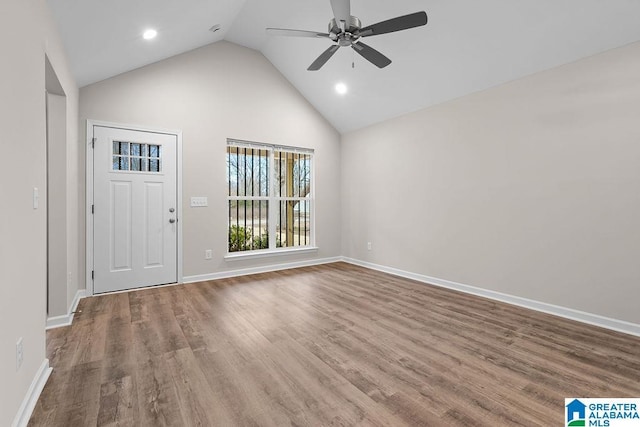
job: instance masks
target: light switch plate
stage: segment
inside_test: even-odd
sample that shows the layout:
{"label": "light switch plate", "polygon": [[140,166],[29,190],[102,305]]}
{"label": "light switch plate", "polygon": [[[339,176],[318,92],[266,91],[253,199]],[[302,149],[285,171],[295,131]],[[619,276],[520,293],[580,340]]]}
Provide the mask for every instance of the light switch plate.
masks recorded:
{"label": "light switch plate", "polygon": [[23,339],[21,336],[16,343],[16,371],[18,371],[23,363],[24,357]]}
{"label": "light switch plate", "polygon": [[190,206],[193,207],[207,207],[208,205],[208,198],[206,197],[191,197],[190,202]]}

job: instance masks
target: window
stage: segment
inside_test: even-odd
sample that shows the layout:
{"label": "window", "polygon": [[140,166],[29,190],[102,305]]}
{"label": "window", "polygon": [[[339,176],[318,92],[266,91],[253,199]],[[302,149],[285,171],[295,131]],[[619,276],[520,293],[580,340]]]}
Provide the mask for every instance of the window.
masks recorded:
{"label": "window", "polygon": [[126,142],[114,141],[112,155],[112,170],[119,171],[150,172],[161,172],[161,146],[152,144]]}
{"label": "window", "polygon": [[270,250],[281,248],[294,248],[309,247],[313,245],[312,212],[312,167],[313,151],[289,147],[280,147],[229,140],[227,148],[228,222],[228,253],[247,251]]}

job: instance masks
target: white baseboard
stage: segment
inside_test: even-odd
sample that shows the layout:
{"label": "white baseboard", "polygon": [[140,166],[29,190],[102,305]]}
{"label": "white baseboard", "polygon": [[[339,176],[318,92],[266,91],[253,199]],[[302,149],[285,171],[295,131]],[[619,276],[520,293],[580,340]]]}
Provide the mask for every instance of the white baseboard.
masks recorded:
{"label": "white baseboard", "polygon": [[227,278],[253,274],[277,271],[330,263],[342,261],[343,257],[334,257],[330,258],[325,258],[308,260],[286,263],[239,269],[201,275],[185,276],[183,279],[183,283],[190,283]]}
{"label": "white baseboard", "polygon": [[569,308],[511,295],[463,284],[393,268],[345,257],[341,260],[345,262],[402,277],[437,286],[455,290],[530,309],[600,327],[640,337],[640,325],[633,323],[606,317]]}
{"label": "white baseboard", "polygon": [[[325,264],[341,261],[425,283],[491,299],[549,314],[640,337],[640,324],[633,323],[573,309],[494,291],[433,277],[346,257],[332,257],[269,265],[220,272],[202,275],[184,276],[182,283],[190,283],[234,277]],[[73,313],[76,309],[80,299],[86,296],[86,290],[79,290],[75,297],[69,314],[47,319],[47,329],[70,325],[73,319]]]}
{"label": "white baseboard", "polygon": [[41,393],[53,369],[49,365],[49,360],[45,359],[41,365],[33,380],[13,421],[11,427],[26,427],[32,414]]}
{"label": "white baseboard", "polygon": [[59,316],[51,317],[47,318],[46,326],[46,330],[67,326],[71,325],[73,320],[74,314],[76,310],[80,300],[86,296],[86,290],[82,289],[83,290],[78,290],[71,305],[67,314]]}

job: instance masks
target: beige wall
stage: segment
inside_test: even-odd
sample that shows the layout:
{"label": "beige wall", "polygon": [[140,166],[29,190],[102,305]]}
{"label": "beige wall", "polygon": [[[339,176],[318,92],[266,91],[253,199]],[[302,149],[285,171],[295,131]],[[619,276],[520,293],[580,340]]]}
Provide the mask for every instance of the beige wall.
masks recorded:
{"label": "beige wall", "polygon": [[[340,180],[339,135],[260,53],[228,42],[219,42],[107,80],[82,88],[80,107],[80,125],[83,129],[87,119],[148,126],[183,131],[183,212],[184,276],[204,275],[256,266],[340,256]],[[316,169],[315,173],[317,206],[316,219],[318,253],[303,255],[289,255],[241,261],[224,261],[227,248],[225,158],[227,138],[315,148]],[[189,199],[193,196],[208,196],[208,208],[189,208]],[[205,249],[213,249],[213,260],[204,260]]]}
{"label": "beige wall", "polygon": [[[66,309],[79,289],[84,287],[84,123],[87,118],[183,130],[184,134],[184,275],[207,274],[255,266],[341,255],[637,323],[640,269],[636,256],[640,247],[640,167],[640,126],[636,125],[640,102],[640,44],[635,44],[345,135],[340,147],[340,136],[259,53],[223,41],[84,88],[78,116],[78,92],[44,0],[9,0],[0,2],[0,16],[10,16],[0,27],[0,129],[4,162],[1,172],[0,270],[2,274],[0,298],[0,425],[10,425],[45,355],[46,215],[46,147],[44,59],[46,52],[66,93],[66,212],[67,268]],[[318,253],[225,263],[226,233],[224,158],[226,137],[315,148]],[[21,370],[15,370],[15,342],[22,336],[26,356]],[[190,196],[209,196],[209,208],[188,208]],[[40,188],[40,209],[32,209],[32,187]],[[214,261],[204,261],[204,249],[214,250]]]}
{"label": "beige wall", "polygon": [[[79,91],[71,72],[61,40],[54,22],[50,15],[47,6],[42,6],[41,11],[42,27],[45,35],[42,43],[48,58],[63,91],[66,104],[66,110],[64,131],[66,135],[66,145],[60,146],[61,154],[57,159],[64,163],[54,166],[54,173],[62,168],[67,168],[57,175],[58,179],[62,174],[66,183],[66,191],[64,195],[58,193],[54,191],[52,196],[57,199],[51,203],[60,203],[60,198],[66,203],[66,247],[58,247],[58,251],[66,251],[66,279],[63,286],[59,288],[63,296],[59,296],[56,289],[56,296],[66,301],[64,309],[49,312],[50,317],[68,314],[77,291],[85,289],[84,270],[84,223],[79,219],[84,217],[84,206],[80,202],[79,196],[84,194],[84,188],[79,177],[80,168],[84,166],[84,160],[80,158],[80,148],[83,143],[84,138],[80,139],[78,135],[78,113]],[[57,262],[54,258],[49,262]],[[59,228],[65,228],[63,224]]]}
{"label": "beige wall", "polygon": [[[412,272],[640,324],[640,263],[637,258],[640,251],[640,119],[640,42],[495,88],[344,135],[342,148],[343,252],[346,256]],[[366,242],[372,242],[372,251],[366,249]]]}
{"label": "beige wall", "polygon": [[[77,89],[66,67],[66,60],[44,0],[9,0],[0,2],[0,16],[6,17],[0,26],[0,51],[3,55],[0,70],[0,123],[3,166],[0,170],[1,199],[0,244],[0,270],[2,274],[0,292],[0,425],[11,425],[25,395],[45,357],[46,275],[46,186],[45,65],[45,53],[49,57],[60,78],[67,96],[68,128],[77,129]],[[21,336],[24,343],[24,362],[20,370],[16,371],[16,342]],[[40,190],[40,208],[36,210],[32,205],[32,193],[34,186]],[[75,145],[75,129],[67,139],[67,145]],[[77,209],[77,199],[67,200],[68,206]],[[75,175],[73,170],[66,173],[69,180]],[[77,248],[68,248],[71,253],[77,252]]]}
{"label": "beige wall", "polygon": [[67,294],[67,270],[68,264],[67,251],[58,249],[67,247],[67,177],[66,122],[66,97],[64,96],[47,93],[46,99],[47,123],[47,196],[48,203],[47,210],[48,221],[47,230],[48,258],[48,304],[47,309],[48,317],[65,315],[68,309]]}

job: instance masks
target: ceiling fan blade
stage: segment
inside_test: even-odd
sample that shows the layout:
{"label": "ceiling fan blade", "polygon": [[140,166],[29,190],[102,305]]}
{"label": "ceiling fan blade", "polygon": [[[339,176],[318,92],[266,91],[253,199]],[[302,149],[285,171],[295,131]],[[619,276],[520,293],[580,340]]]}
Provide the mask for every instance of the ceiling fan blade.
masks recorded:
{"label": "ceiling fan blade", "polygon": [[368,26],[361,29],[358,34],[362,37],[372,36],[404,30],[420,26],[426,25],[428,20],[426,12],[423,11],[394,18],[374,24]]}
{"label": "ceiling fan blade", "polygon": [[339,25],[340,21],[345,21],[347,28],[350,21],[351,14],[350,9],[350,0],[330,0],[335,19],[337,24]]}
{"label": "ceiling fan blade", "polygon": [[307,69],[309,71],[316,71],[320,69],[334,54],[340,47],[339,45],[332,45],[319,56]]}
{"label": "ceiling fan blade", "polygon": [[383,54],[362,42],[358,42],[351,45],[351,46],[356,52],[379,68],[383,68],[389,65],[392,61]]}
{"label": "ceiling fan blade", "polygon": [[274,28],[267,28],[266,31],[269,35],[279,36],[300,37],[323,38],[329,38],[329,33],[324,33],[311,31],[301,30],[286,29]]}

